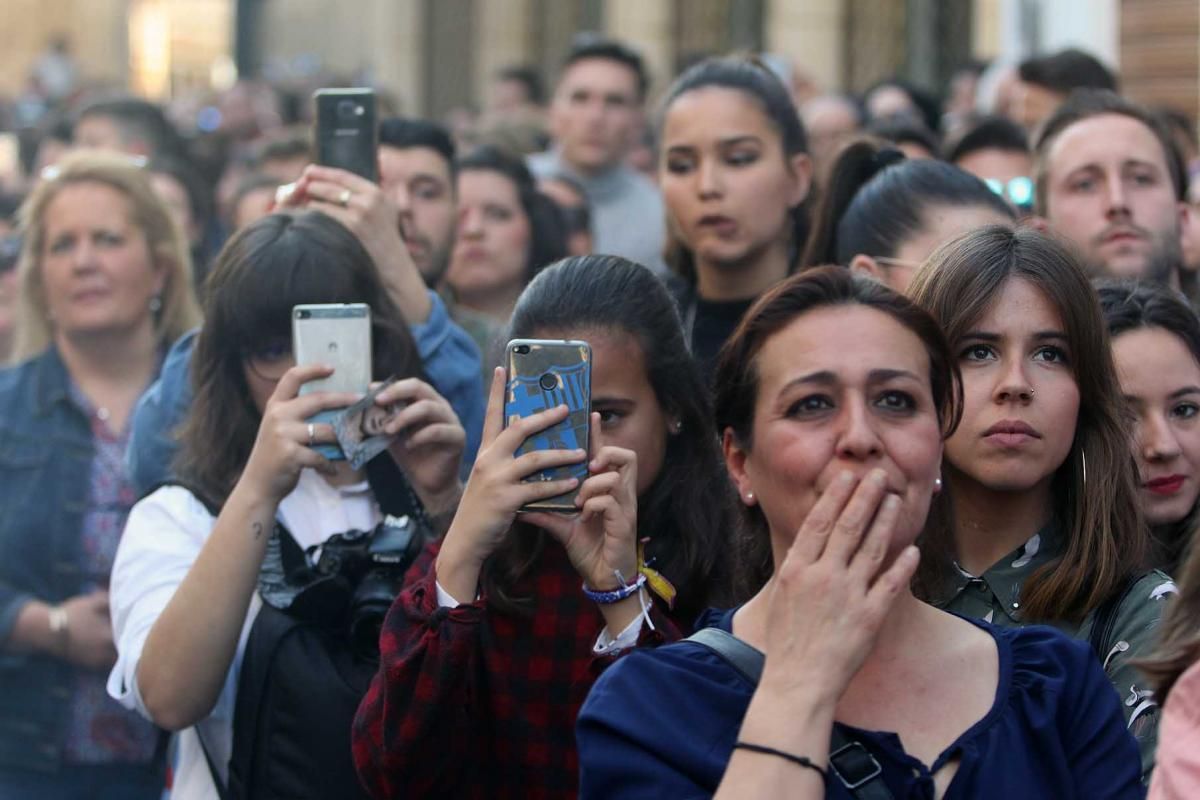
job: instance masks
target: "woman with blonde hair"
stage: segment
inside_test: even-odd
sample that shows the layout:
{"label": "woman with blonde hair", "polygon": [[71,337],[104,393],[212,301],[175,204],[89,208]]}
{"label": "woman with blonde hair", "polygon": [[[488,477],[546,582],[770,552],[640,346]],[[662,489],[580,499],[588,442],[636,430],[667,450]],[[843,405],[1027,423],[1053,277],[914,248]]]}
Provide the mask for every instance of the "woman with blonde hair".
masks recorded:
{"label": "woman with blonde hair", "polygon": [[0,721],[0,796],[158,798],[163,787],[161,738],[158,730],[106,697],[105,676],[115,659],[107,592],[109,574],[125,518],[135,498],[124,464],[128,422],[137,399],[157,374],[168,342],[200,321],[191,286],[191,266],[185,241],[139,165],[125,157],[80,153],[48,171],[22,207],[19,219],[24,243],[18,266],[19,297],[14,366],[0,373],[0,506],[7,510],[0,522]]}

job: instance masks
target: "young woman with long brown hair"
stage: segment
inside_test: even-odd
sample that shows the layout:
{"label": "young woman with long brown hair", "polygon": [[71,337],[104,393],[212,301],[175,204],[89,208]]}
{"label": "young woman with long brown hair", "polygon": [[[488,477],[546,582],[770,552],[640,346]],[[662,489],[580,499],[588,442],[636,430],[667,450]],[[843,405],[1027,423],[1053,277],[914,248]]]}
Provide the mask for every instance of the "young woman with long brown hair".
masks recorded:
{"label": "young woman with long brown hair", "polygon": [[1147,569],[1150,542],[1139,508],[1136,473],[1124,417],[1124,405],[1099,304],[1078,260],[1066,246],[1037,230],[990,226],[963,235],[937,251],[912,280],[910,295],[937,319],[960,363],[965,397],[963,422],[947,444],[943,470],[948,490],[926,529],[926,558],[916,578],[920,594],[946,609],[1004,626],[1052,623],[1091,643],[1121,699],[1130,728],[1140,743],[1145,774],[1152,768],[1157,725],[1157,704],[1131,661],[1150,652],[1171,581],[1164,573]]}

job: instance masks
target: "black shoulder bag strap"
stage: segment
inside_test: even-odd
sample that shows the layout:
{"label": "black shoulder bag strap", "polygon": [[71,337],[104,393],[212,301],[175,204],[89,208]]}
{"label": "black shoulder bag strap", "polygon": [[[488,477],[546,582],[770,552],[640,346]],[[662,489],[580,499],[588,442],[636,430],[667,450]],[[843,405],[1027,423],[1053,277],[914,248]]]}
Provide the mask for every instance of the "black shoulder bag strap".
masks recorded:
{"label": "black shoulder bag strap", "polygon": [[[849,738],[836,723],[832,728],[829,762],[831,771],[856,800],[892,800],[893,796],[882,778],[882,770],[877,760],[862,744]],[[707,648],[723,658],[750,683],[757,686],[761,677],[765,658],[762,652],[720,628],[709,627],[698,631],[686,639]]]}
{"label": "black shoulder bag strap", "polygon": [[1134,585],[1137,581],[1138,576],[1128,576],[1123,582],[1096,610],[1088,641],[1100,662],[1104,666],[1107,655],[1105,648],[1112,635],[1118,611]]}

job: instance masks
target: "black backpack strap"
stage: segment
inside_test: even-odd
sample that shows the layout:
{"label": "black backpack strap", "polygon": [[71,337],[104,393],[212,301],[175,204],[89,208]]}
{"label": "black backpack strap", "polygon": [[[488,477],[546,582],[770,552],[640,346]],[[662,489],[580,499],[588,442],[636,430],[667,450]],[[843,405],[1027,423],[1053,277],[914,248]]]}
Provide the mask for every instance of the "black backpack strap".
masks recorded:
{"label": "black backpack strap", "polygon": [[[857,800],[892,800],[893,796],[882,778],[882,768],[873,755],[860,743],[847,736],[840,726],[835,723],[832,730],[829,761],[830,771]],[[759,683],[765,661],[765,654],[721,628],[708,627],[697,631],[685,640],[702,645],[724,659],[749,682],[755,685]]]}
{"label": "black backpack strap", "polygon": [[1104,651],[1107,643],[1111,637],[1119,609],[1137,581],[1139,576],[1130,576],[1125,578],[1121,585],[1095,610],[1093,623],[1088,640],[1099,661],[1103,664],[1107,655]]}
{"label": "black backpack strap", "polygon": [[219,800],[229,800],[229,793],[227,787],[222,779],[198,725],[194,729],[211,776]]}

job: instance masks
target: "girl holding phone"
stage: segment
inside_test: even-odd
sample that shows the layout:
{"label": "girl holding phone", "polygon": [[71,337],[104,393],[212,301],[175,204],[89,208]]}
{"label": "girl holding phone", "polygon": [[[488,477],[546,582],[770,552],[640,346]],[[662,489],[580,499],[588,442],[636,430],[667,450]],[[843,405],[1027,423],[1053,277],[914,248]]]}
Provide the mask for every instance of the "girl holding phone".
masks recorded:
{"label": "girl holding phone", "polygon": [[[703,383],[687,351],[670,296],[648,269],[614,256],[567,258],[539,273],[516,302],[511,338],[584,340],[592,350],[591,451],[539,451],[513,457],[522,440],[567,418],[565,405],[503,426],[504,373],[498,369],[493,377],[483,446],[445,540],[431,549],[385,620],[380,670],[355,719],[354,752],[360,776],[374,797],[429,796],[518,798],[575,796],[578,780],[572,729],[576,715],[597,670],[626,648],[676,639],[703,606],[719,595],[729,563],[725,543],[735,528]],[[578,515],[518,513],[523,505],[579,488]],[[586,461],[589,475],[585,481],[523,482],[523,478],[544,468]]]}
{"label": "girl holding phone", "polygon": [[[334,534],[375,529],[393,496],[410,486],[431,516],[453,509],[460,488],[457,477],[465,434],[448,405],[421,378],[419,358],[407,325],[386,291],[366,250],[349,230],[322,213],[272,214],[242,229],[224,248],[209,279],[205,324],[198,336],[192,366],[194,401],[182,431],[178,468],[181,484],[163,486],[140,501],[132,510],[113,568],[110,599],[118,658],[109,679],[109,694],[167,730],[183,732],[173,798],[215,798],[228,777],[230,760],[241,757],[233,748],[235,714],[244,657],[265,618],[260,574],[277,522],[301,548],[322,545]],[[291,312],[297,304],[370,302],[373,375],[406,377],[376,400],[381,407],[405,400],[410,405],[387,424],[388,433],[406,432],[371,476],[326,459],[312,446],[336,441],[330,425],[307,421],[319,411],[351,405],[358,395],[334,392],[299,393],[304,383],[332,375],[325,365],[296,366],[291,347]],[[298,797],[361,796],[349,757],[349,720],[309,719],[307,708],[292,708],[293,717],[332,731],[317,752],[303,754],[304,762],[328,767],[327,752],[341,759],[307,786],[261,787],[263,795]],[[302,783],[301,769],[279,777]]]}

